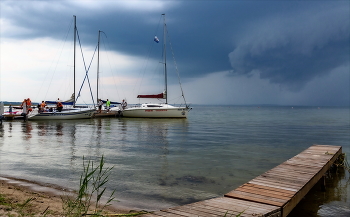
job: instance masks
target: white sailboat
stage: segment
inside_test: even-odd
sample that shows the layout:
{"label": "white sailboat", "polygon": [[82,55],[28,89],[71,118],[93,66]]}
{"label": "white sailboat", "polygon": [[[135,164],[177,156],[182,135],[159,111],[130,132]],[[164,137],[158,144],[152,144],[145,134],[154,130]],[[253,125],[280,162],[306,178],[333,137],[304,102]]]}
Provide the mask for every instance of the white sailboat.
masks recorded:
{"label": "white sailboat", "polygon": [[[28,120],[65,120],[82,119],[91,118],[95,111],[95,109],[93,108],[81,107],[75,105],[75,69],[76,37],[77,33],[76,20],[76,16],[74,16],[74,88],[72,97],[68,100],[63,102],[61,102],[64,106],[62,110],[60,111],[56,109],[54,109],[47,111],[43,111],[39,112],[39,110],[36,110],[32,112],[28,115]],[[55,104],[58,102],[56,101],[46,101],[47,104]]]}
{"label": "white sailboat", "polygon": [[[192,109],[187,105],[185,100],[185,106],[181,106],[179,107],[168,104],[167,84],[167,80],[166,47],[166,34],[167,32],[165,18],[165,14],[162,14],[164,23],[163,26],[163,58],[165,81],[165,89],[163,93],[150,95],[138,95],[137,98],[146,98],[161,99],[165,99],[165,103],[144,103],[139,106],[127,108],[123,109],[123,117],[147,118],[186,118],[188,113]],[[155,37],[155,41],[158,42],[158,38]],[[182,95],[184,99],[185,99],[183,93]]]}

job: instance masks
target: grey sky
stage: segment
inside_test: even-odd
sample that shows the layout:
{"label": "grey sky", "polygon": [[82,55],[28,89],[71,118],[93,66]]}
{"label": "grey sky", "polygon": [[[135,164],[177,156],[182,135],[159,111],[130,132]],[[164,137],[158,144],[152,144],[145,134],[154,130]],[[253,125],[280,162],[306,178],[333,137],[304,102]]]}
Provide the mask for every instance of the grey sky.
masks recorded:
{"label": "grey sky", "polygon": [[[187,98],[191,103],[206,104],[215,103],[230,104],[337,105],[349,105],[349,48],[350,22],[349,1],[1,1],[1,42],[31,40],[46,38],[63,42],[73,15],[77,16],[79,34],[83,45],[93,50],[97,42],[97,30],[103,30],[107,36],[108,49],[119,54],[140,59],[145,58],[150,43],[153,39],[162,14],[165,13],[169,33]],[[8,67],[1,67],[1,100],[12,100],[15,96],[11,97],[3,88]],[[118,76],[139,76],[139,72],[134,67],[118,69]],[[170,84],[177,84],[177,79],[171,79]],[[2,45],[1,56],[7,54]],[[120,98],[126,96],[131,100],[129,94],[121,94]],[[212,93],[214,98],[202,97]],[[215,80],[216,84],[209,84]],[[169,77],[175,78],[176,74]],[[25,52],[25,46],[21,52]]]}

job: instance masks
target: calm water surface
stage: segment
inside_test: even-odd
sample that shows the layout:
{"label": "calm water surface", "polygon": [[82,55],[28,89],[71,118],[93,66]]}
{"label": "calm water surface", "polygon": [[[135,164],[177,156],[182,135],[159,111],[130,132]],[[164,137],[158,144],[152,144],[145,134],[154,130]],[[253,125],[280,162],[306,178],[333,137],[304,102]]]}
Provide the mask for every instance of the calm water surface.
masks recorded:
{"label": "calm water surface", "polygon": [[[195,106],[186,120],[169,119],[138,119],[116,118],[63,121],[6,121],[0,127],[0,150],[1,176],[6,176],[53,184],[73,189],[77,188],[82,167],[82,158],[96,159],[104,155],[107,166],[114,166],[108,185],[109,189],[116,189],[117,205],[126,206],[133,208],[155,210],[220,196],[292,157],[314,144],[338,145],[343,146],[343,152],[350,153],[350,116],[349,108],[333,107],[263,107],[221,106]],[[306,209],[310,216],[329,216],[350,215],[350,198],[349,173],[343,171],[328,180],[330,187],[326,193],[312,190],[310,198],[306,197],[297,210]],[[290,215],[299,216],[298,212]]]}

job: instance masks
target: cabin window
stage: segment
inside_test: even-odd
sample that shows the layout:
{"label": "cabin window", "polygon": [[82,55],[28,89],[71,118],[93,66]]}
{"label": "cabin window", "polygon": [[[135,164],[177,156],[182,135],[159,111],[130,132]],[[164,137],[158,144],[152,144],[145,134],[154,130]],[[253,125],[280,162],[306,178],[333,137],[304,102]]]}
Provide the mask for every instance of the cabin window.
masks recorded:
{"label": "cabin window", "polygon": [[163,106],[157,105],[147,105],[147,107],[161,107]]}

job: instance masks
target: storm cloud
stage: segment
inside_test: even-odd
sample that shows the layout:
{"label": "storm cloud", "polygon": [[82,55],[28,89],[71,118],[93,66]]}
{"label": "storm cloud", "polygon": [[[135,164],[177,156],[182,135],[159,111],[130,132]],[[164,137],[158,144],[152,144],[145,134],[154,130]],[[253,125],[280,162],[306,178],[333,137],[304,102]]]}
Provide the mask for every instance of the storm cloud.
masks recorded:
{"label": "storm cloud", "polygon": [[[0,89],[7,100],[22,99],[25,94],[18,90],[9,94],[10,82],[23,83],[36,93],[40,101],[47,96],[39,96],[44,92],[36,89],[43,83],[47,83],[43,79],[52,67],[54,56],[60,45],[72,40],[71,35],[67,33],[68,28],[72,31],[73,14],[77,16],[77,24],[82,47],[89,61],[97,44],[98,29],[105,33],[102,38],[103,48],[108,51],[111,58],[109,63],[100,63],[101,68],[109,66],[115,75],[108,77],[106,68],[102,70],[101,79],[105,86],[111,87],[112,76],[118,81],[113,85],[120,88],[120,97],[131,99],[134,95],[135,80],[140,79],[140,68],[145,61],[156,30],[161,20],[161,14],[165,13],[169,35],[182,82],[191,102],[195,103],[236,104],[258,104],[349,105],[349,75],[350,1],[183,1],[92,1],[88,0],[80,1],[67,0],[57,1],[14,1],[2,0],[0,4],[1,82]],[[178,85],[177,75],[169,70],[169,85]],[[153,78],[148,78],[148,89],[155,88]],[[69,59],[59,71],[68,71]],[[209,95],[216,100],[207,101]],[[61,56],[69,57],[70,53]],[[173,64],[171,59],[167,65]],[[109,89],[110,94],[115,90]]]}
{"label": "storm cloud", "polygon": [[279,84],[291,91],[298,91],[303,88],[306,84],[315,78],[329,73],[334,69],[343,65],[349,65],[349,35],[350,31],[349,16],[349,12],[347,7],[337,2],[337,4],[332,4],[327,6],[323,5],[305,10],[300,10],[277,17],[270,17],[254,23],[247,28],[241,38],[236,47],[229,55],[230,60],[235,74],[251,75],[251,73],[259,73],[261,79],[267,79],[272,83]]}

